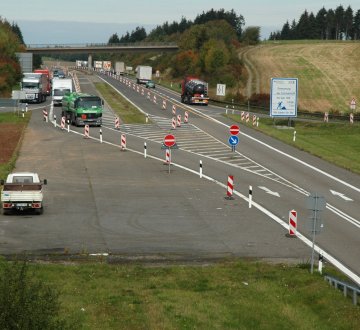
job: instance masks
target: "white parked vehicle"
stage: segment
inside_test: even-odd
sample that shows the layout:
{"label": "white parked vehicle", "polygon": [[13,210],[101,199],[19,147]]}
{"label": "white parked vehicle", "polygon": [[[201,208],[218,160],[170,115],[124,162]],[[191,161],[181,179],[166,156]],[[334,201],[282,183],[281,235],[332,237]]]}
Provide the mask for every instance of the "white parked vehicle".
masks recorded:
{"label": "white parked vehicle", "polygon": [[52,88],[52,98],[54,105],[61,105],[62,103],[63,96],[67,93],[71,93],[73,90],[73,86],[72,79],[55,79],[57,78],[53,79]]}
{"label": "white parked vehicle", "polygon": [[41,214],[43,211],[43,184],[47,184],[47,179],[41,181],[37,173],[27,172],[18,172],[9,174],[5,182],[1,179],[1,184],[3,188],[1,192],[1,201],[3,210],[3,214],[8,214],[14,210],[22,211],[25,210],[34,210],[36,214]]}

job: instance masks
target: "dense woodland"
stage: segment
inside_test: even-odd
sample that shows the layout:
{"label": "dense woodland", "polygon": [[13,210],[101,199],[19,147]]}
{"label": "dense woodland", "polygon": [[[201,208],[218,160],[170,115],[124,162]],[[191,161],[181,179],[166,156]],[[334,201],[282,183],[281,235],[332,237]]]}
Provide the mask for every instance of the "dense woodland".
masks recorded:
{"label": "dense woodland", "polygon": [[281,31],[271,33],[269,39],[272,40],[297,40],[306,39],[329,40],[360,40],[360,10],[354,11],[349,5],[346,9],[340,4],[335,10],[331,9],[327,10],[324,7],[320,9],[316,15],[305,10],[297,22],[294,20],[290,23],[287,21],[283,26]]}

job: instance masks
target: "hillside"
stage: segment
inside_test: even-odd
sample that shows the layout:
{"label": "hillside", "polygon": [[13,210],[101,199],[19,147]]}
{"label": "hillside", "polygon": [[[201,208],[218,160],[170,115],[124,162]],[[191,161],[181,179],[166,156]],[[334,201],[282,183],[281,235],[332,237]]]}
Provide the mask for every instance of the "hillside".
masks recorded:
{"label": "hillside", "polygon": [[352,98],[356,98],[358,112],[360,107],[360,42],[312,41],[276,41],[263,43],[259,45],[241,48],[239,57],[243,60],[248,76],[247,82],[240,92],[247,97],[255,93],[261,93],[270,94],[270,80],[274,77],[286,77],[299,78],[299,110],[339,112],[349,112],[349,104]]}

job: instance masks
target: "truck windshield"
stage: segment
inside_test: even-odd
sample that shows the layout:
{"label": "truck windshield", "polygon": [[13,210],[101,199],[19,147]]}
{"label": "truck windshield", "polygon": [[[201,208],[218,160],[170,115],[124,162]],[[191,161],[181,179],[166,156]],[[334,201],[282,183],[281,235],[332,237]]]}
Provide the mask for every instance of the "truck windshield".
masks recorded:
{"label": "truck windshield", "polygon": [[101,107],[101,100],[99,99],[80,99],[77,105],[78,108],[90,108]]}
{"label": "truck windshield", "polygon": [[33,82],[23,82],[22,84],[22,88],[32,89],[39,88],[39,83]]}
{"label": "truck windshield", "polygon": [[52,95],[57,96],[63,96],[66,94],[64,93],[69,93],[70,91],[70,89],[54,89],[54,94]]}
{"label": "truck windshield", "polygon": [[33,183],[33,177],[31,176],[15,176],[17,177],[13,177],[13,183]]}

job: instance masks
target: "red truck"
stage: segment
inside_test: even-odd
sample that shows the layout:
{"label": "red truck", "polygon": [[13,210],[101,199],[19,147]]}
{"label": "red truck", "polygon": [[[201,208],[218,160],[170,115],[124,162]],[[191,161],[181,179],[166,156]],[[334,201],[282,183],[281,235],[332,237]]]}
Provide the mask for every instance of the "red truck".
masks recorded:
{"label": "red truck", "polygon": [[34,70],[34,73],[41,73],[46,75],[47,79],[46,89],[46,93],[48,96],[51,95],[51,91],[52,89],[51,84],[51,80],[50,71],[47,69],[38,69]]}
{"label": "red truck", "polygon": [[208,93],[208,85],[206,82],[202,81],[197,77],[193,76],[186,76],[181,83],[182,92],[181,93],[181,102],[191,104],[199,104],[208,105],[209,100]]}

